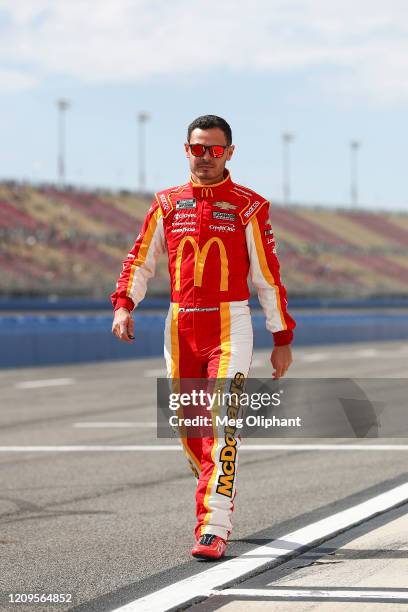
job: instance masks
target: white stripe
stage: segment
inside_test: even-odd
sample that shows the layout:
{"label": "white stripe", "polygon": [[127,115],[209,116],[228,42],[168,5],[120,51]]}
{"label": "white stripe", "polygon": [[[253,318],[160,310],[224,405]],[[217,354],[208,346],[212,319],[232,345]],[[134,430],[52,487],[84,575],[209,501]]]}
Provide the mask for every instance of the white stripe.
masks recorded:
{"label": "white stripe", "polygon": [[171,331],[173,308],[173,304],[171,303],[168,310],[165,321],[164,336],[164,354],[166,366],[166,372],[165,376],[169,378],[171,377],[172,369],[172,340]]}
{"label": "white stripe", "polygon": [[345,530],[360,522],[401,503],[408,499],[408,482],[364,502],[297,530],[267,544],[249,551],[239,557],[231,559],[200,573],[187,578],[128,604],[116,609],[122,612],[160,612],[175,608],[204,597],[210,596],[214,590],[254,572],[273,561],[275,566],[283,562],[287,556],[293,556],[293,552],[299,552],[303,549]]}
{"label": "white stripe", "polygon": [[71,425],[75,428],[153,428],[157,426],[157,422],[76,422]]}
{"label": "white stripe", "polygon": [[308,354],[301,356],[301,360],[304,362],[309,363],[313,363],[321,361],[324,361],[330,358],[329,354],[327,353],[310,353],[312,354]]}
{"label": "white stripe", "polygon": [[240,447],[240,451],[244,450],[253,451],[273,451],[277,450],[304,451],[311,451],[315,450],[328,451],[383,451],[396,450],[401,451],[408,450],[408,444],[359,444],[355,443],[345,444],[280,444],[244,444]]}
{"label": "white stripe", "polygon": [[376,349],[372,348],[366,348],[368,349],[363,349],[355,351],[355,356],[360,357],[368,358],[377,357],[380,353],[380,351]]}
{"label": "white stripe", "polygon": [[49,445],[45,446],[0,446],[0,452],[94,452],[124,452],[133,451],[137,452],[156,451],[178,451],[182,449],[177,445],[94,445],[56,445],[54,446]]}
{"label": "white stripe", "polygon": [[[131,288],[129,294],[136,307],[144,297],[146,293],[148,280],[155,274],[155,270],[158,257],[165,252],[164,241],[163,217],[160,215],[158,220],[146,253],[145,259],[134,271]],[[149,224],[153,222],[154,215],[152,215]],[[142,244],[145,239],[146,234],[142,238]]]}
{"label": "white stripe", "polygon": [[275,587],[268,589],[242,589],[236,588],[220,591],[214,590],[210,595],[236,596],[242,596],[254,598],[265,597],[287,599],[301,598],[320,599],[324,598],[349,599],[357,600],[362,599],[399,599],[408,600],[408,594],[407,590],[378,591],[372,590],[342,590],[322,588],[323,589],[304,589],[300,588],[292,589]]}
{"label": "white stripe", "polygon": [[[100,451],[107,452],[111,451],[134,452],[142,452],[179,451],[183,449],[176,444],[172,445],[159,444],[157,445],[52,445],[18,446],[14,445],[6,446],[0,446],[0,452],[65,452]],[[387,445],[383,444],[337,444],[273,444],[257,445],[245,444],[240,447],[240,451],[277,451],[281,450],[300,451],[313,451],[317,450],[332,451],[404,451],[408,450],[408,444],[391,444]]]}
{"label": "white stripe", "polygon": [[158,368],[156,369],[151,369],[145,370],[143,374],[144,374],[145,377],[160,377],[165,378],[166,376],[166,370],[163,368]]}
{"label": "white stripe", "polygon": [[[258,298],[264,312],[266,319],[266,327],[268,331],[273,332],[279,331],[283,329],[281,317],[277,302],[277,288],[271,286],[264,276],[259,260],[251,221],[246,227],[246,239],[250,263],[250,267],[251,279],[257,290]],[[263,245],[260,246],[263,250]]]}
{"label": "white stripe", "polygon": [[75,383],[75,379],[71,378],[56,378],[52,379],[48,379],[25,381],[19,382],[15,384],[15,388],[24,389],[31,389],[45,387],[49,387],[69,385]]}

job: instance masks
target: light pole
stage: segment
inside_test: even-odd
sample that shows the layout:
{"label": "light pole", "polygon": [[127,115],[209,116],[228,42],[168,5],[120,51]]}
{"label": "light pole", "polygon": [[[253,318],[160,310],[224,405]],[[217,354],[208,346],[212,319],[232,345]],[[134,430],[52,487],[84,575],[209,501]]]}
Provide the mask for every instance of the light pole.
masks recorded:
{"label": "light pole", "polygon": [[282,132],[282,161],[283,183],[283,201],[285,205],[289,204],[290,200],[291,192],[291,186],[290,182],[291,178],[290,171],[290,144],[294,139],[294,134],[287,132]]}
{"label": "light pole", "polygon": [[65,113],[70,106],[69,100],[64,99],[57,100],[58,116],[58,155],[57,162],[58,182],[61,188],[63,188],[65,183],[65,172],[66,168],[65,157]]}
{"label": "light pole", "polygon": [[138,117],[138,122],[139,126],[138,131],[138,143],[139,179],[139,190],[142,195],[145,191],[146,178],[145,161],[145,131],[144,126],[146,122],[150,119],[150,115],[145,112],[139,112]]}
{"label": "light pole", "polygon": [[355,139],[350,142],[350,186],[351,202],[352,206],[358,206],[358,153],[361,143]]}

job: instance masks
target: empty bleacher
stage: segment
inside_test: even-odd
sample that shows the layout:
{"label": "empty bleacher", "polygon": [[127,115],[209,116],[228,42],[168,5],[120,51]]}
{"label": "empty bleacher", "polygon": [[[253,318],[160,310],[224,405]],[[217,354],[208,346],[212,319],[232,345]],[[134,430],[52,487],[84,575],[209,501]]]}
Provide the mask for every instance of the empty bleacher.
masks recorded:
{"label": "empty bleacher", "polygon": [[[40,295],[82,295],[90,297],[104,297],[112,291],[122,262],[140,229],[151,200],[128,192],[87,191],[70,188],[63,191],[51,185],[36,186],[3,181],[0,186],[0,294],[5,295],[21,294]],[[287,208],[271,204],[271,220],[277,242],[283,277],[289,291],[298,295],[365,296],[369,295],[408,294],[408,214],[292,206]],[[154,292],[166,291],[168,284],[167,263],[164,258],[158,265],[157,278],[150,284]]]}

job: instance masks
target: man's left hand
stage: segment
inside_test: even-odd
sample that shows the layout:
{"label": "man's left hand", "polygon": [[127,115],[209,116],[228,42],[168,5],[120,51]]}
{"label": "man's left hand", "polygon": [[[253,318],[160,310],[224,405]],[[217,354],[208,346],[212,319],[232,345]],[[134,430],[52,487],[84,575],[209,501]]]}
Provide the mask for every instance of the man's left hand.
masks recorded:
{"label": "man's left hand", "polygon": [[286,372],[290,366],[292,362],[292,354],[290,345],[285,345],[281,346],[276,346],[273,350],[271,356],[271,362],[274,370],[271,376],[275,379],[281,378]]}

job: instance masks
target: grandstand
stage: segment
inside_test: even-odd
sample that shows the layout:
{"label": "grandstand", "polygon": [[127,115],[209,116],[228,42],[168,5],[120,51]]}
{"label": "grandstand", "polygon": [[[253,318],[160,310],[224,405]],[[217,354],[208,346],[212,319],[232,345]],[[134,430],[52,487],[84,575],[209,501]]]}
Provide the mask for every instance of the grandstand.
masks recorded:
{"label": "grandstand", "polygon": [[[145,214],[150,204],[150,198],[127,192],[88,191],[71,188],[62,190],[52,185],[35,186],[8,181],[0,184],[0,294],[5,295],[47,295],[103,297],[112,291],[124,257],[139,231]],[[272,205],[271,217],[283,270],[283,278],[291,295],[324,295],[339,296],[408,295],[408,215],[403,213],[368,212],[360,210],[317,208],[295,206],[285,207]],[[152,293],[165,293],[168,288],[167,262],[163,260],[159,263],[157,276],[150,284]]]}

